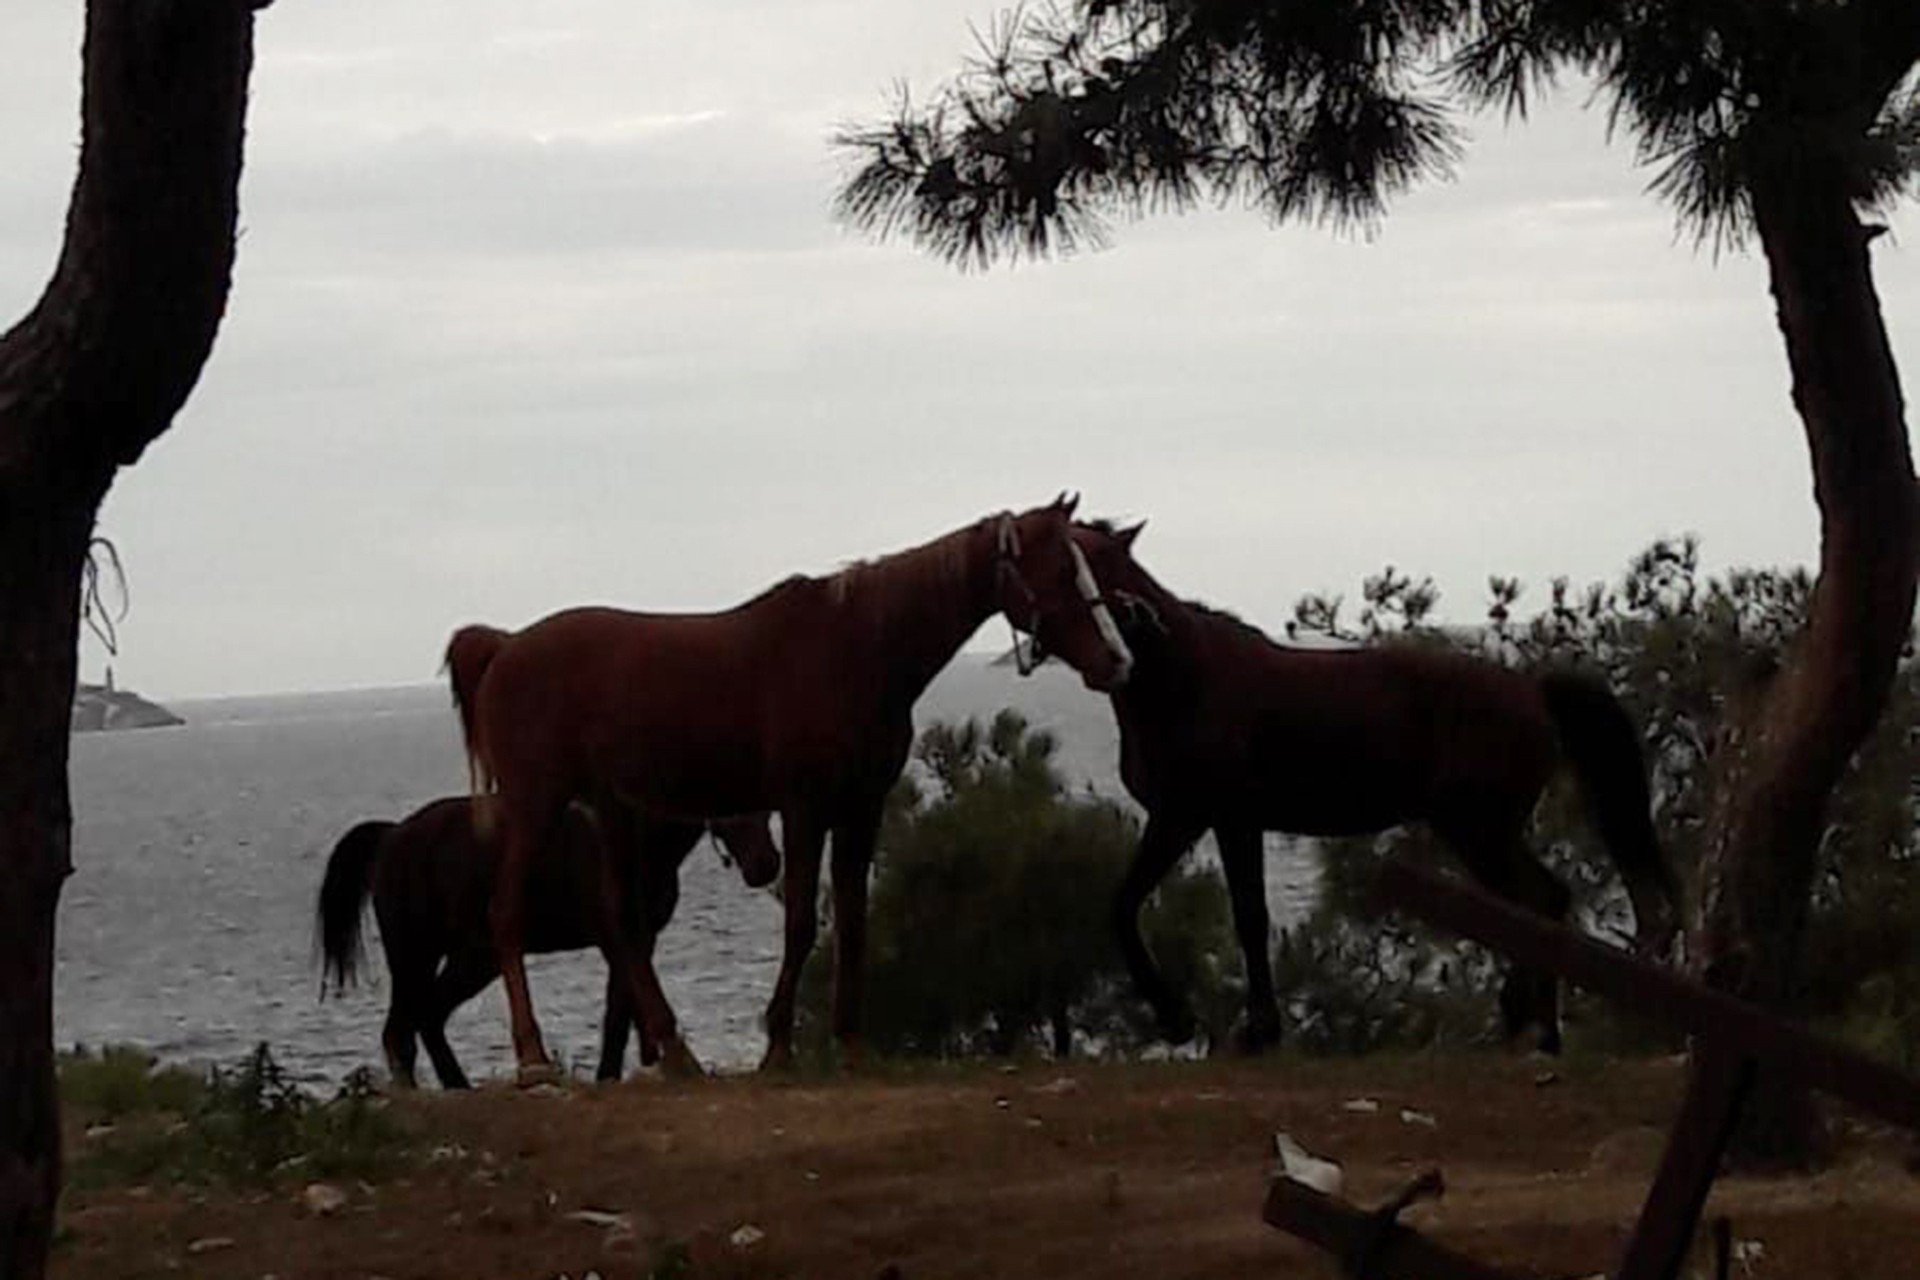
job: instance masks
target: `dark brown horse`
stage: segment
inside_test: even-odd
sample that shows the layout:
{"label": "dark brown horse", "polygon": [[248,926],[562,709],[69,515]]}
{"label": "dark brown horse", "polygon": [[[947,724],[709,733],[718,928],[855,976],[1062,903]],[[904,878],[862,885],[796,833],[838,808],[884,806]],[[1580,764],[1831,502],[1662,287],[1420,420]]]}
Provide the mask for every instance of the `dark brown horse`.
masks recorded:
{"label": "dark brown horse", "polygon": [[[570,800],[616,801],[656,819],[689,820],[764,811],[781,813],[785,864],[786,948],[767,1016],[767,1065],[789,1062],[797,978],[815,939],[822,846],[832,836],[835,946],[834,1029],[847,1058],[857,1057],[868,874],[882,807],[910,752],[912,704],[980,624],[998,612],[1071,660],[1091,687],[1123,684],[1131,661],[1069,534],[1074,503],[1064,496],[1051,505],[984,518],[924,545],[819,578],[794,576],[732,610],[710,614],[647,614],[592,607],[557,613],[511,636],[486,628],[465,628],[452,637],[447,658],[479,795],[493,793],[506,851],[493,919],[523,1078],[548,1069],[524,981],[520,883]],[[633,1004],[671,1066],[696,1070],[647,962],[632,965]]]}
{"label": "dark brown horse", "polygon": [[[1564,762],[1578,775],[1590,813],[1631,895],[1642,945],[1664,950],[1676,926],[1676,884],[1652,830],[1646,768],[1638,735],[1615,697],[1599,682],[1572,674],[1528,675],[1463,655],[1401,646],[1338,652],[1285,648],[1232,616],[1179,599],[1148,574],[1130,554],[1140,528],[1080,524],[1074,534],[1137,657],[1131,680],[1111,696],[1119,728],[1123,784],[1149,814],[1142,841],[1114,901],[1115,927],[1133,980],[1175,1043],[1192,1036],[1192,1013],[1159,974],[1137,928],[1139,908],[1180,857],[1210,828],[1216,835],[1248,978],[1245,1045],[1256,1049],[1277,1040],[1281,1026],[1270,973],[1262,836],[1268,831],[1328,837],[1371,833],[1423,821],[1449,845],[1474,877],[1494,892],[1557,920],[1568,912],[1568,890],[1525,846],[1524,828],[1546,784]],[[1553,979],[1514,973],[1501,994],[1501,1007],[1510,1036],[1537,1023],[1542,1049],[1559,1048],[1557,994]]]}
{"label": "dark brown horse", "polygon": [[[343,836],[328,859],[319,895],[316,930],[325,971],[337,990],[353,983],[363,962],[362,919],[371,899],[390,977],[390,1000],[382,1040],[392,1078],[402,1087],[414,1087],[418,1044],[423,1042],[443,1088],[467,1088],[469,1083],[444,1035],[451,1013],[485,989],[499,973],[488,920],[499,867],[498,846],[476,837],[469,796],[432,801],[399,822],[380,820],[359,823]],[[571,806],[560,826],[560,839],[529,869],[526,950],[541,954],[602,947],[601,842],[605,837],[616,856],[638,857],[653,873],[628,902],[623,926],[632,947],[647,953],[674,913],[679,891],[678,869],[705,830],[699,823],[638,823],[621,815],[606,823],[581,806]],[[764,887],[778,877],[780,856],[763,816],[710,824],[749,887]],[[597,1079],[619,1079],[632,1017],[626,992],[609,967]],[[641,1061],[654,1061],[658,1048],[642,1037]]]}

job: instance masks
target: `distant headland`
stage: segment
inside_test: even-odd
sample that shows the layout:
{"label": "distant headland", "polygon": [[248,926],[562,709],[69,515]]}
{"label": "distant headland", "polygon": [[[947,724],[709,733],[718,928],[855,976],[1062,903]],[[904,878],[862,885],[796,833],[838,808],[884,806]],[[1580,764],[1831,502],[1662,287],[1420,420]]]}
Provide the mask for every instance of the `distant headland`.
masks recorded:
{"label": "distant headland", "polygon": [[107,668],[104,684],[79,683],[76,689],[72,711],[71,728],[73,732],[113,731],[178,725],[186,723],[178,715],[131,692],[115,688],[111,668]]}

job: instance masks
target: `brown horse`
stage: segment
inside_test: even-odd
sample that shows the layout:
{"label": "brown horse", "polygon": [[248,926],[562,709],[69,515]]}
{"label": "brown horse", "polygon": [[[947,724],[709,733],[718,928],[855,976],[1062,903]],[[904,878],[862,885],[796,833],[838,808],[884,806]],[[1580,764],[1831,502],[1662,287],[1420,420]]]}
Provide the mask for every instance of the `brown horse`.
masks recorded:
{"label": "brown horse", "polygon": [[[337,991],[353,983],[364,960],[361,921],[371,898],[392,986],[382,1040],[392,1079],[403,1087],[414,1087],[418,1044],[423,1043],[443,1088],[468,1088],[469,1083],[444,1035],[451,1013],[485,989],[499,973],[487,917],[499,866],[497,845],[476,836],[469,796],[432,801],[399,822],[377,820],[358,823],[341,838],[328,860],[319,894],[316,933],[325,970]],[[529,869],[526,950],[537,955],[602,946],[601,839],[612,841],[615,857],[641,847],[640,859],[654,874],[629,901],[623,927],[631,945],[645,953],[671,919],[679,894],[678,868],[707,828],[692,823],[635,823],[628,815],[606,822],[581,806],[571,806],[561,824],[559,844]],[[777,879],[780,855],[763,817],[714,822],[710,827],[750,888],[764,887]],[[619,1079],[632,1017],[624,987],[609,968],[597,1079]],[[658,1047],[642,1036],[641,1063],[655,1061]]]}
{"label": "brown horse", "polygon": [[[1122,782],[1149,814],[1141,843],[1114,901],[1115,929],[1133,980],[1172,1041],[1193,1035],[1193,1015],[1159,974],[1139,934],[1138,910],[1180,857],[1210,828],[1216,835],[1247,975],[1246,1047],[1256,1049],[1278,1040],[1280,1020],[1270,972],[1262,836],[1268,831],[1320,836],[1367,834],[1410,822],[1426,822],[1487,888],[1556,920],[1568,912],[1569,892],[1526,847],[1523,830],[1545,786],[1563,761],[1578,775],[1590,813],[1631,895],[1642,944],[1664,950],[1675,929],[1677,888],[1652,829],[1646,768],[1638,736],[1618,701],[1601,683],[1573,674],[1528,675],[1464,655],[1407,647],[1325,651],[1286,648],[1229,615],[1175,597],[1134,560],[1130,551],[1141,527],[1120,530],[1098,523],[1076,525],[1074,536],[1108,597],[1137,661],[1129,683],[1111,694],[1120,733]],[[1543,1050],[1560,1045],[1554,980],[1516,972],[1501,993],[1501,1006],[1509,1036],[1537,1023]]]}
{"label": "brown horse", "polygon": [[[834,1030],[849,1061],[857,1057],[868,874],[883,803],[910,753],[913,702],[968,638],[995,612],[1069,658],[1089,685],[1104,690],[1124,683],[1131,659],[1070,536],[1073,502],[1063,496],[1050,505],[987,517],[928,543],[821,578],[795,576],[731,610],[709,614],[642,614],[597,607],[559,612],[511,636],[488,628],[465,628],[451,638],[448,663],[479,795],[494,792],[505,857],[493,920],[523,1078],[548,1069],[529,1002],[522,963],[521,883],[569,800],[615,800],[651,817],[684,821],[769,810],[781,813],[785,864],[786,949],[767,1014],[767,1066],[790,1062],[796,981],[817,933],[817,894],[823,846],[831,834],[835,937]],[[677,1032],[650,965],[641,957],[631,966],[634,1007],[674,1068],[698,1070]]]}

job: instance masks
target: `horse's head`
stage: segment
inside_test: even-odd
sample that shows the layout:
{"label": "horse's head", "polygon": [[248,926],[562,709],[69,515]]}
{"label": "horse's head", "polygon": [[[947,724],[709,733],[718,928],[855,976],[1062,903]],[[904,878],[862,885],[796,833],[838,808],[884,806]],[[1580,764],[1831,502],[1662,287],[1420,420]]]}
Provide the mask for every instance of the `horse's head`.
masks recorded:
{"label": "horse's head", "polygon": [[1072,515],[1079,499],[1062,494],[1055,502],[1021,513],[998,516],[995,534],[1000,608],[1016,631],[1030,635],[1033,662],[1054,653],[1078,671],[1089,688],[1105,692],[1125,685],[1134,661],[1105,600],[1098,579],[1074,539]]}
{"label": "horse's head", "polygon": [[1104,599],[1130,644],[1138,637],[1165,630],[1154,599],[1164,593],[1132,556],[1132,546],[1145,526],[1145,521],[1124,528],[1103,519],[1089,522],[1075,522],[1071,529],[1072,541],[1102,589]]}

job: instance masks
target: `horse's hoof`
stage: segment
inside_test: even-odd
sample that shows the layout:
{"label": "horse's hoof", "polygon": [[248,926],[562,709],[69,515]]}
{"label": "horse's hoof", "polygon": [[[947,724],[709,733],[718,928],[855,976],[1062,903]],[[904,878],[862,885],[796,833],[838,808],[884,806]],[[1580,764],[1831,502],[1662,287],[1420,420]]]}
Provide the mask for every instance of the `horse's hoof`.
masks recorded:
{"label": "horse's hoof", "polygon": [[519,1064],[516,1070],[515,1083],[517,1088],[528,1089],[546,1085],[558,1085],[561,1081],[561,1074],[552,1062],[545,1061]]}
{"label": "horse's hoof", "polygon": [[1189,1014],[1183,1014],[1161,1018],[1160,1022],[1162,1038],[1170,1045],[1178,1047],[1189,1044],[1194,1040],[1199,1030],[1197,1020]]}
{"label": "horse's hoof", "polygon": [[680,1037],[675,1036],[662,1053],[660,1067],[664,1076],[676,1079],[697,1079],[706,1077],[705,1069]]}

